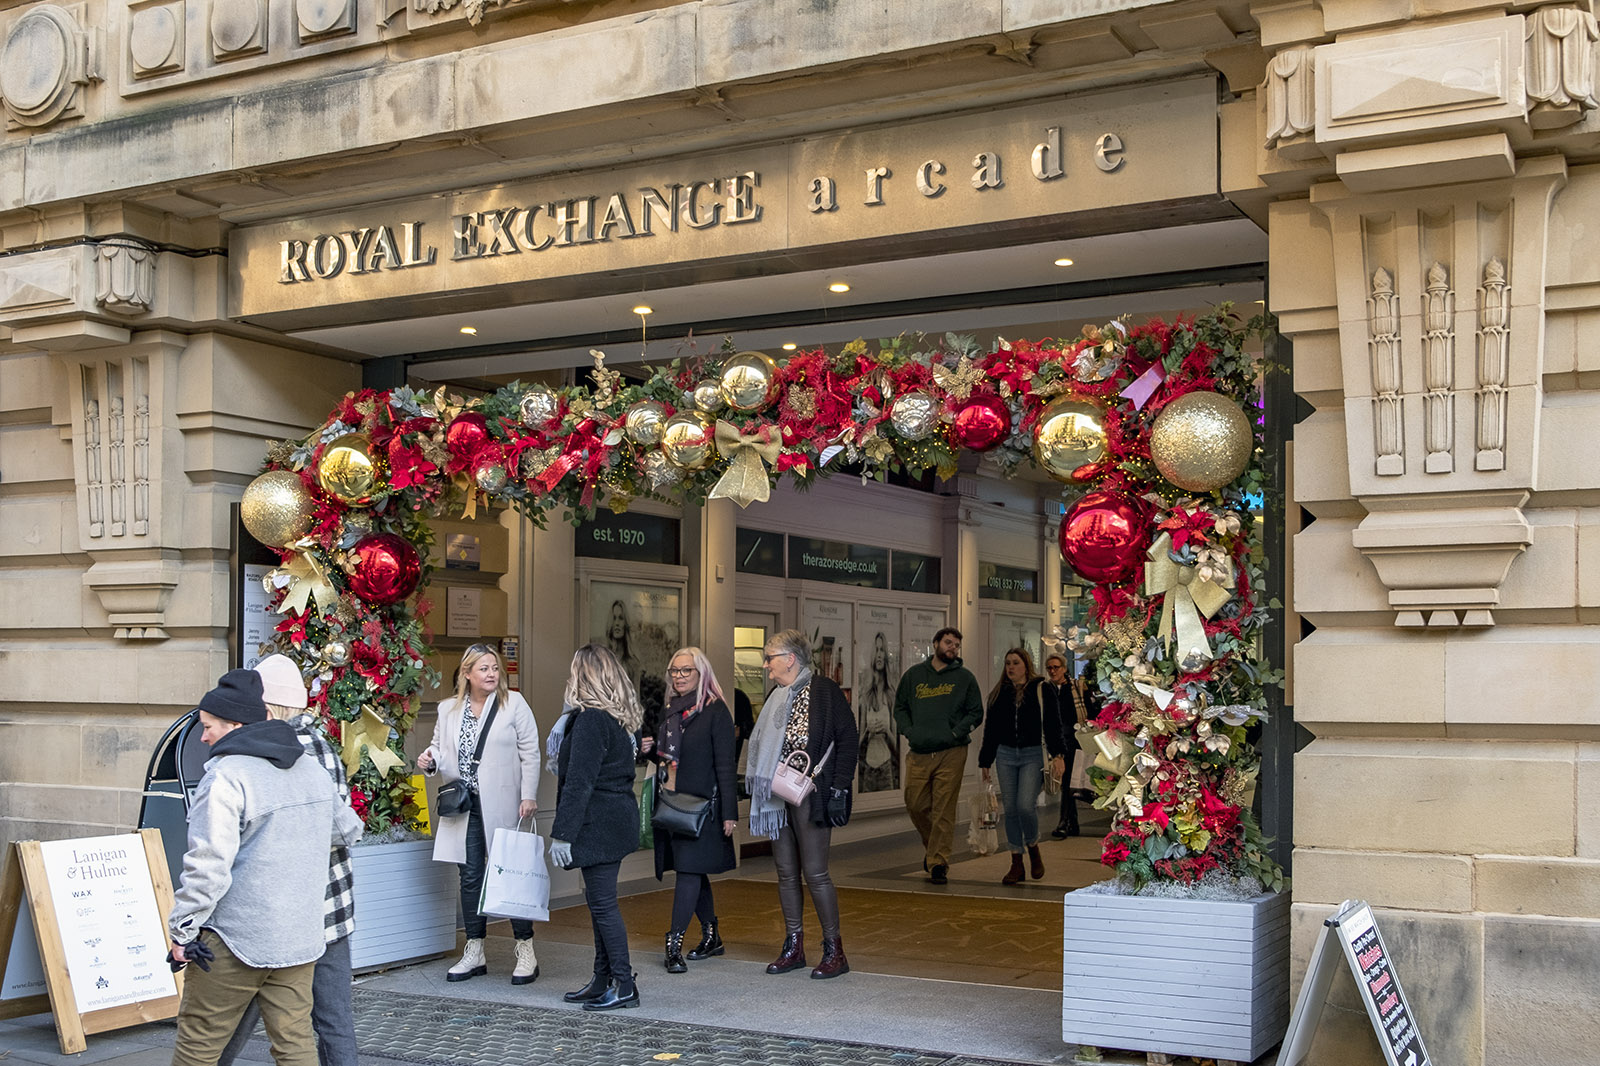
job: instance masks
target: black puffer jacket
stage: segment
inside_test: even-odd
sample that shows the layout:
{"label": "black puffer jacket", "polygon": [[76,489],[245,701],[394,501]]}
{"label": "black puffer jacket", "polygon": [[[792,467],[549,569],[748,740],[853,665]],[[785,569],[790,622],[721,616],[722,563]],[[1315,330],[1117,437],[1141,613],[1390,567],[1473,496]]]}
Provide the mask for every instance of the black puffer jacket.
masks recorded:
{"label": "black puffer jacket", "polygon": [[583,708],[574,715],[564,735],[557,760],[559,779],[556,815],[551,828],[551,838],[572,843],[573,867],[582,868],[621,860],[638,848],[638,803],[633,791],[636,762],[633,739],[616,719],[603,710]]}

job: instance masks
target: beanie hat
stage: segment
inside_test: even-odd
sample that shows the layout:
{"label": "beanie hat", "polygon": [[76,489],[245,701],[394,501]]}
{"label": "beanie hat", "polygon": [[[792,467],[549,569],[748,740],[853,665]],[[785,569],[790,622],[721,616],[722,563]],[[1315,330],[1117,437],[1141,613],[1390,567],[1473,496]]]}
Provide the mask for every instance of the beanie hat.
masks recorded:
{"label": "beanie hat", "polygon": [[289,709],[303,709],[307,707],[307,691],[299,667],[288,657],[282,654],[273,654],[261,660],[253,669],[262,678],[262,697],[265,703]]}
{"label": "beanie hat", "polygon": [[217,686],[199,700],[198,708],[218,718],[243,724],[250,724],[265,721],[268,714],[263,699],[263,685],[261,676],[252,669],[233,669],[221,676]]}

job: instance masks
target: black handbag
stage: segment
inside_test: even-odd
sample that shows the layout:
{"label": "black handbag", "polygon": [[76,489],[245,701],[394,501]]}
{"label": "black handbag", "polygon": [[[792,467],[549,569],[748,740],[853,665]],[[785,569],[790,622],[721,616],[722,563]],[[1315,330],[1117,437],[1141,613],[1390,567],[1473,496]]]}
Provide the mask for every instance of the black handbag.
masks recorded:
{"label": "black handbag", "polygon": [[697,838],[701,835],[710,817],[715,802],[715,790],[710,798],[657,787],[655,805],[651,820],[653,826],[680,837]]}
{"label": "black handbag", "polygon": [[[463,780],[453,779],[441,784],[435,795],[435,809],[438,817],[447,817],[463,815],[471,812],[472,792]],[[496,699],[491,705],[480,730],[471,765],[475,769],[481,759],[487,737],[498,707]]]}

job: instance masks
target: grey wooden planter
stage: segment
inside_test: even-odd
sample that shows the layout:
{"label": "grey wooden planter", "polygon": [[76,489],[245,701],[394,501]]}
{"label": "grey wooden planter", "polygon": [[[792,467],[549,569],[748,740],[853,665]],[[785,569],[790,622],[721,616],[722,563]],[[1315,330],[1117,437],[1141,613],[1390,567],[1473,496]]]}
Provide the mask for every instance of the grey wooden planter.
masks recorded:
{"label": "grey wooden planter", "polygon": [[453,952],[456,947],[458,881],[455,864],[432,861],[433,839],[361,845],[352,848],[357,927],[351,937],[352,968],[356,973]]}
{"label": "grey wooden planter", "polygon": [[1289,1017],[1289,894],[1269,894],[1238,902],[1130,897],[1076,891],[1064,899],[1063,1037],[1066,1042],[1101,1047],[1252,1062],[1283,1037]]}

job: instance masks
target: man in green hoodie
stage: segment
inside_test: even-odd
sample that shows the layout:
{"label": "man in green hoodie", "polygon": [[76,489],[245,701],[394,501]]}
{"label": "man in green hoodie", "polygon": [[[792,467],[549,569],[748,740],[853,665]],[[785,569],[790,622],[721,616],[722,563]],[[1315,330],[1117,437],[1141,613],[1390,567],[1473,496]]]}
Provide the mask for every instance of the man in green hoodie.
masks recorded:
{"label": "man in green hoodie", "polygon": [[935,633],[933,656],[907,670],[897,686],[894,714],[900,733],[909,743],[904,796],[906,808],[926,847],[924,864],[934,884],[946,883],[962,780],[965,773],[971,731],[983,720],[983,705],[976,677],[961,664],[962,634],[948,626]]}

